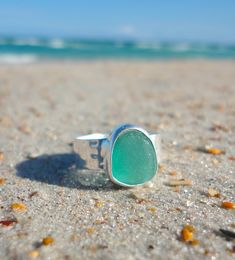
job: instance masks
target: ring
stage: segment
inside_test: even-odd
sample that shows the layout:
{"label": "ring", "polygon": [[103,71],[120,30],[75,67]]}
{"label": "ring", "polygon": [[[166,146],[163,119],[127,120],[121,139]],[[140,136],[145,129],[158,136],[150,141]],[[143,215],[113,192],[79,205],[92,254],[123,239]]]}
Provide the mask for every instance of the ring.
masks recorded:
{"label": "ring", "polygon": [[80,136],[76,138],[73,145],[75,154],[78,154],[80,159],[83,163],[83,168],[91,170],[104,170],[108,175],[112,182],[121,186],[128,187],[132,187],[141,185],[153,179],[157,172],[160,159],[160,135],[157,133],[148,133],[144,128],[129,124],[123,124],[118,126],[109,134],[96,133],[87,135]]}

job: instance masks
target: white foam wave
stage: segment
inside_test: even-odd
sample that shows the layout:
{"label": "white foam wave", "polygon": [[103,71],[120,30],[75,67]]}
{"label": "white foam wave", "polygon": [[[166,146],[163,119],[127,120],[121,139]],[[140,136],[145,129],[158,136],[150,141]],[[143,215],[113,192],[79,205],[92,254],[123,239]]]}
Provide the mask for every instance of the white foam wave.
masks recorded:
{"label": "white foam wave", "polygon": [[46,40],[34,38],[18,38],[11,41],[3,39],[0,39],[0,45],[12,44],[13,45],[17,46],[21,46],[44,47],[55,48],[57,49],[66,47],[65,46],[65,41],[60,39],[56,39]]}
{"label": "white foam wave", "polygon": [[65,48],[65,42],[63,40],[57,39],[52,39],[54,40],[50,40],[48,45],[52,48],[58,49]]}
{"label": "white foam wave", "polygon": [[20,55],[14,54],[0,54],[0,64],[26,64],[33,63],[37,61],[37,57],[36,55],[24,54]]}
{"label": "white foam wave", "polygon": [[176,52],[182,52],[189,51],[191,50],[191,46],[190,44],[182,43],[183,44],[178,44],[174,45],[171,47],[169,48],[172,50]]}
{"label": "white foam wave", "polygon": [[38,46],[42,45],[41,41],[40,40],[35,38],[22,39],[18,38],[20,39],[15,39],[13,42],[14,45],[21,46],[25,45],[32,46]]}

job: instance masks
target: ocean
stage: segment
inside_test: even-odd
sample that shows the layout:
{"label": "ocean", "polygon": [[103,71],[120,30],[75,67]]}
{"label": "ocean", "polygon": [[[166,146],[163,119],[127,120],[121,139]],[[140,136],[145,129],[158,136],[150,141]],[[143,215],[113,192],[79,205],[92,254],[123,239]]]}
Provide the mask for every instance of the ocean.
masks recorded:
{"label": "ocean", "polygon": [[0,63],[31,63],[46,60],[73,60],[96,59],[146,59],[150,60],[165,59],[188,59],[197,58],[220,59],[235,59],[235,44],[221,44],[211,43],[211,44],[176,42],[178,43],[168,42],[160,42],[150,43],[146,42],[101,40],[88,40],[68,39],[18,38],[0,38]]}

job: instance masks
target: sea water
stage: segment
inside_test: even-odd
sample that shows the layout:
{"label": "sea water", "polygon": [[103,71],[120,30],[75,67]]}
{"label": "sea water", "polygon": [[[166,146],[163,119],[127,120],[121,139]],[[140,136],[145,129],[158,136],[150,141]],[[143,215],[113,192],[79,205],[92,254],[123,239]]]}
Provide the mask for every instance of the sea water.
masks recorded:
{"label": "sea water", "polygon": [[201,43],[169,42],[142,42],[132,41],[110,40],[89,40],[45,38],[10,38],[0,37],[0,63],[29,63],[44,60],[71,60],[94,59],[166,59],[177,59],[198,58],[221,59],[235,59],[235,44]]}

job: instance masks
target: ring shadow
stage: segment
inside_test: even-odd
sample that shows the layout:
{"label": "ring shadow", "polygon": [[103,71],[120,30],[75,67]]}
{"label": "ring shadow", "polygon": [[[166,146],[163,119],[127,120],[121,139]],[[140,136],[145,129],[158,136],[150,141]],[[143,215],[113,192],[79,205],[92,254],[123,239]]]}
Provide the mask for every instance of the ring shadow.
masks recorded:
{"label": "ring shadow", "polygon": [[86,161],[81,158],[78,154],[72,153],[63,153],[61,154],[43,155],[33,158],[28,159],[19,163],[16,165],[17,175],[22,178],[26,178],[35,181],[42,182],[54,185],[80,189],[93,189],[93,190],[101,188],[107,190],[112,190],[116,188],[109,180],[106,175],[104,171],[98,171],[90,170],[86,168]]}

